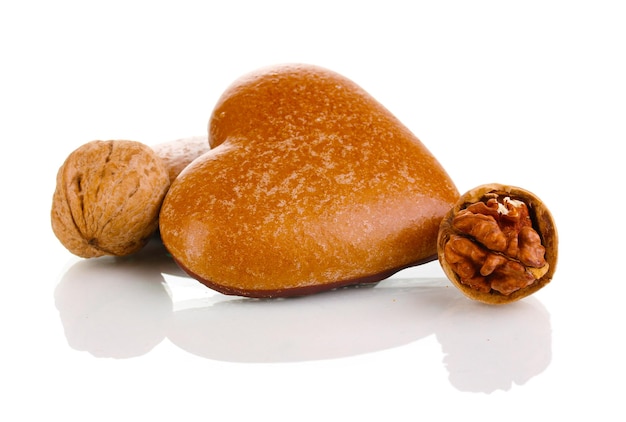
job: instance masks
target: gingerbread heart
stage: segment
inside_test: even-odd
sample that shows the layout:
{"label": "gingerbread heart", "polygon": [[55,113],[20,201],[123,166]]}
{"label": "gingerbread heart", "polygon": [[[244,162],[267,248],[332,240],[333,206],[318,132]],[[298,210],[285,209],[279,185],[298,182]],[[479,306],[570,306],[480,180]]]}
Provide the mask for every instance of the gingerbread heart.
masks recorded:
{"label": "gingerbread heart", "polygon": [[213,111],[209,125],[210,151],[189,165],[173,183],[163,203],[160,215],[160,231],[164,244],[182,268],[194,278],[219,292],[252,297],[281,297],[307,294],[352,284],[379,281],[404,268],[436,259],[439,222],[460,196],[456,187],[442,166],[421,142],[391,113],[354,82],[329,70],[309,65],[282,65],[260,70],[240,78],[224,92]]}

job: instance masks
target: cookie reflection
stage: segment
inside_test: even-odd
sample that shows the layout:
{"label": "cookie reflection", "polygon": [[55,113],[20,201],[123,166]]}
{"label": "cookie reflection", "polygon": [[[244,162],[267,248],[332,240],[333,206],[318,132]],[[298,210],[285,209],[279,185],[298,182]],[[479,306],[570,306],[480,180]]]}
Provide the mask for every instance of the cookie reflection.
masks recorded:
{"label": "cookie reflection", "polygon": [[402,287],[407,283],[401,283],[372,287],[351,287],[306,297],[275,300],[226,299],[222,296],[215,296],[212,301],[192,301],[183,305],[191,308],[175,312],[168,336],[171,341],[188,352],[207,358],[235,362],[293,362],[337,358],[373,352],[408,344],[432,333],[434,325],[445,308],[441,287],[429,286],[426,281],[419,286]]}

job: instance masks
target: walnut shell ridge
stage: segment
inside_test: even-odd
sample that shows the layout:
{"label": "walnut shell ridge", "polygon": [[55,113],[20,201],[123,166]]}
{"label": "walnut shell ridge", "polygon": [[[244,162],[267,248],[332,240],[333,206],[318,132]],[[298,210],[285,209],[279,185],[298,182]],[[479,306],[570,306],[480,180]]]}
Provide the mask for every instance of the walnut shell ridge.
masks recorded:
{"label": "walnut shell ridge", "polygon": [[72,253],[83,258],[89,258],[107,255],[122,256],[131,254],[142,248],[156,231],[161,204],[170,184],[167,168],[151,148],[139,142],[122,140],[91,141],[78,148],[69,155],[57,173],[56,186],[52,201],[51,220],[53,231],[62,244]]}

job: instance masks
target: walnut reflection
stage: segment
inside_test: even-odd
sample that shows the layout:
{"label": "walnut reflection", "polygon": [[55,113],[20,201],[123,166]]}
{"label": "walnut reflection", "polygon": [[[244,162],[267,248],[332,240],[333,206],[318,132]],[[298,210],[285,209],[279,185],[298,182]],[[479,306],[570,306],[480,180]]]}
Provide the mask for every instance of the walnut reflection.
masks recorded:
{"label": "walnut reflection", "polygon": [[461,298],[450,303],[436,328],[436,335],[444,353],[443,361],[449,373],[449,380],[454,387],[462,391],[490,393],[497,390],[509,390],[514,384],[523,385],[530,379],[545,370],[551,361],[551,334],[550,315],[536,298],[530,297],[515,303],[499,306],[486,305]]}
{"label": "walnut reflection", "polygon": [[168,259],[164,259],[164,251],[158,242],[152,242],[137,255],[121,258],[104,257],[78,261],[66,271],[56,289],[54,295],[55,301],[68,343],[74,349],[88,352],[97,357],[130,358],[142,355],[150,351],[166,337],[166,327],[171,317],[173,304],[166,288],[162,271],[175,271],[175,265]]}

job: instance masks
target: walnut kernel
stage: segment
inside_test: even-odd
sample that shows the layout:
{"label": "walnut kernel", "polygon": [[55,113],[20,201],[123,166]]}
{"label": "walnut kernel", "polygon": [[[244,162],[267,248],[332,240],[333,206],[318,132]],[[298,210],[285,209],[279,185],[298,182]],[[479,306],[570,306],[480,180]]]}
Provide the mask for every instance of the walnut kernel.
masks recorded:
{"label": "walnut kernel", "polygon": [[438,241],[438,254],[441,265],[452,282],[468,297],[488,303],[508,303],[529,295],[550,282],[556,266],[558,236],[552,217],[544,203],[533,194],[520,188],[496,184],[482,186],[465,193],[441,223]]}

